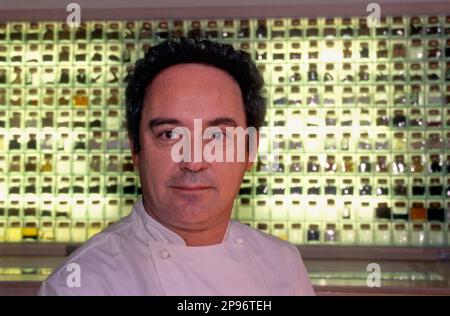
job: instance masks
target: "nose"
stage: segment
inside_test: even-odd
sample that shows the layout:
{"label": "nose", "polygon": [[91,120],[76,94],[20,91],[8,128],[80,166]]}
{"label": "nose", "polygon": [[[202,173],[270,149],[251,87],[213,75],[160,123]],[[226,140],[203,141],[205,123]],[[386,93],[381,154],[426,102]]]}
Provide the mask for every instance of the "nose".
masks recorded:
{"label": "nose", "polygon": [[179,164],[179,168],[183,171],[188,171],[196,173],[202,171],[206,170],[208,168],[208,164],[205,160],[203,154],[203,149],[206,143],[206,140],[202,140],[198,141],[195,137],[192,137],[191,144],[190,152],[190,156],[187,160],[183,159]]}
{"label": "nose", "polygon": [[197,172],[199,172],[207,169],[209,164],[204,161],[198,162],[183,162],[183,161],[179,163],[179,165],[180,169],[184,171]]}

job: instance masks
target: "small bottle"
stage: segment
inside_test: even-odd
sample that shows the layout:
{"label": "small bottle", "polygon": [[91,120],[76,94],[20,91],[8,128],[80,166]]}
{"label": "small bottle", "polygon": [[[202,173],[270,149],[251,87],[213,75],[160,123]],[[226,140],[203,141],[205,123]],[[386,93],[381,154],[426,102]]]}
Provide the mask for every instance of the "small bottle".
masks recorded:
{"label": "small bottle", "polygon": [[309,228],[307,232],[307,241],[310,242],[318,242],[320,239],[320,233],[318,225],[311,224],[310,226],[309,224]]}
{"label": "small bottle", "polygon": [[27,241],[36,241],[38,238],[38,231],[37,224],[33,222],[27,222],[22,229],[22,240]]}
{"label": "small bottle", "polygon": [[311,156],[307,164],[307,172],[320,172],[320,165],[317,157],[315,156]]}
{"label": "small bottle", "polygon": [[370,184],[370,180],[368,179],[363,179],[365,178],[361,179],[361,186],[359,190],[359,193],[361,196],[366,195],[372,195],[372,187]]}
{"label": "small bottle", "polygon": [[335,224],[327,224],[326,227],[325,234],[324,232],[325,242],[330,243],[334,243],[338,241],[336,226]]}
{"label": "small bottle", "polygon": [[388,205],[387,203],[378,203],[378,205],[376,209],[376,217],[380,219],[391,219],[391,209]]}
{"label": "small bottle", "polygon": [[441,161],[439,155],[431,155],[431,159],[430,170],[432,173],[439,173],[443,170]]}
{"label": "small bottle", "polygon": [[351,219],[352,213],[351,208],[352,210],[352,205],[351,201],[346,201],[345,200],[344,205],[342,212],[342,218],[345,219]]}
{"label": "small bottle", "polygon": [[428,221],[436,221],[445,222],[445,213],[444,209],[439,202],[431,202],[427,211],[427,217]]}
{"label": "small bottle", "polygon": [[350,134],[348,133],[344,133],[342,138],[341,141],[341,150],[345,151],[349,150],[350,145]]}
{"label": "small bottle", "polygon": [[423,196],[425,193],[425,188],[423,180],[420,178],[413,178],[412,193],[412,195],[417,196]]}
{"label": "small bottle", "polygon": [[41,172],[52,172],[52,168],[51,155],[47,154],[44,157],[45,161],[43,165],[41,167]]}
{"label": "small bottle", "polygon": [[309,68],[308,75],[308,81],[318,81],[318,79],[317,66],[315,64],[311,64]]}
{"label": "small bottle", "polygon": [[344,162],[343,166],[342,171],[345,172],[351,173],[354,172],[352,157],[350,156],[345,156],[344,158],[343,156]]}
{"label": "small bottle", "polygon": [[421,220],[425,221],[427,218],[427,211],[423,203],[417,202],[413,202],[412,205],[410,212],[410,214],[411,220],[416,221],[421,221]]}
{"label": "small bottle", "polygon": [[361,173],[370,173],[371,171],[371,164],[368,156],[362,156],[360,160],[360,165],[359,163],[358,171]]}
{"label": "small bottle", "polygon": [[335,160],[335,156],[329,155],[328,155],[326,159],[325,165],[324,167],[324,171],[329,172],[336,172],[337,168],[336,162]]}

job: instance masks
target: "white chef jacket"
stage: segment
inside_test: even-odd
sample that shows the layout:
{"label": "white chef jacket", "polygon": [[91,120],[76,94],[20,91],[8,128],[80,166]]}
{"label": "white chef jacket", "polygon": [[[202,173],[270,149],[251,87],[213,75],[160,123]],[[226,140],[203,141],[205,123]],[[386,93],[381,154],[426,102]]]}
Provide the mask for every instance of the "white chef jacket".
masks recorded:
{"label": "white chef jacket", "polygon": [[[208,246],[187,246],[184,240],[178,235],[158,222],[145,211],[141,197],[135,202],[131,214],[94,236],[78,249],[43,282],[38,295],[124,295],[237,296],[304,295],[315,295],[301,257],[297,249],[291,244],[235,221],[230,221],[222,243]],[[74,263],[79,269],[73,269]]]}

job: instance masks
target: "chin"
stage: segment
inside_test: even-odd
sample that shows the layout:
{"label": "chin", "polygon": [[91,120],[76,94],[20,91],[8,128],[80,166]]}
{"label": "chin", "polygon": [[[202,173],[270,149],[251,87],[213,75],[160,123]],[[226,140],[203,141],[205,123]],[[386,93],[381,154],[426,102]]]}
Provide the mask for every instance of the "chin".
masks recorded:
{"label": "chin", "polygon": [[207,221],[213,215],[208,209],[200,208],[194,208],[187,206],[189,207],[182,207],[175,210],[173,212],[174,217],[178,219],[183,222],[190,223],[197,223]]}

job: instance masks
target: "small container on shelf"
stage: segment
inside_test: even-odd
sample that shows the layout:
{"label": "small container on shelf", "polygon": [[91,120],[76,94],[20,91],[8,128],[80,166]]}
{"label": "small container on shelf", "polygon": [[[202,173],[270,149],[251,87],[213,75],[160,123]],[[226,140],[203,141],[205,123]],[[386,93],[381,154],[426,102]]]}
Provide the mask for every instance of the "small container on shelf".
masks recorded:
{"label": "small container on shelf", "polygon": [[303,37],[303,29],[302,20],[298,18],[292,18],[294,19],[289,19],[289,24],[288,28],[289,38],[296,38],[298,39]]}
{"label": "small container on shelf", "polygon": [[394,222],[393,226],[393,243],[394,245],[403,246],[407,246],[409,243],[409,229],[407,222]]}
{"label": "small container on shelf", "polygon": [[23,237],[22,233],[22,229],[23,221],[19,219],[9,217],[6,230],[6,241],[9,242],[21,242]]}
{"label": "small container on shelf", "polygon": [[221,36],[223,40],[233,40],[235,39],[237,34],[236,33],[235,21],[230,19],[228,19],[223,22],[223,23]]}
{"label": "small container on shelf", "polygon": [[446,220],[446,216],[444,208],[442,206],[441,202],[437,201],[431,201],[428,203],[427,216],[427,220],[431,222],[440,222],[444,223]]}
{"label": "small container on shelf", "polygon": [[384,222],[380,223],[377,223],[376,226],[374,236],[375,234],[375,241],[374,239],[375,244],[380,245],[386,245],[386,246],[391,244],[391,226],[389,222]]}
{"label": "small container on shelf", "polygon": [[443,246],[444,244],[444,228],[442,223],[441,223],[432,222],[428,224],[428,234],[429,232],[428,240],[428,244],[431,246]]}
{"label": "small container on shelf", "polygon": [[317,200],[317,198],[310,198],[306,201],[305,210],[305,218],[306,220],[310,220],[317,221],[322,219],[322,207],[320,201]]}
{"label": "small container on shelf", "polygon": [[408,204],[404,201],[399,201],[401,200],[393,202],[394,206],[392,210],[392,216],[393,220],[401,220],[408,221],[409,219],[409,213],[407,205]]}
{"label": "small container on shelf", "polygon": [[41,219],[39,227],[39,234],[38,238],[39,242],[55,242],[55,222],[51,219]]}
{"label": "small container on shelf", "polygon": [[359,245],[372,245],[374,241],[373,227],[371,223],[360,223],[358,228],[359,228],[357,232],[357,241]]}
{"label": "small container on shelf", "polygon": [[254,218],[253,209],[252,203],[250,198],[239,198],[238,201],[237,205],[238,217],[239,220],[251,220]]}
{"label": "small container on shelf", "polygon": [[87,233],[87,225],[86,221],[78,220],[72,223],[71,232],[71,242],[77,243],[81,243],[86,241]]}
{"label": "small container on shelf", "polygon": [[94,220],[96,221],[90,221],[88,224],[87,233],[87,237],[85,238],[89,239],[95,235],[103,230],[103,222],[98,220]]}
{"label": "small container on shelf", "polygon": [[36,219],[26,219],[24,222],[22,229],[22,240],[26,242],[35,241],[39,240],[38,239],[39,231],[38,224],[38,220]]}
{"label": "small container on shelf", "polygon": [[260,230],[262,232],[269,234],[270,232],[270,227],[268,222],[256,222],[256,229]]}
{"label": "small container on shelf", "polygon": [[354,207],[357,209],[357,218],[358,220],[367,221],[373,221],[375,216],[374,211],[374,209],[371,204],[372,204],[369,199],[361,199],[358,204],[358,205]]}
{"label": "small container on shelf", "polygon": [[315,222],[313,223],[308,223],[307,225],[306,238],[307,243],[312,244],[317,244],[322,242],[322,237],[321,226],[319,223]]}
{"label": "small container on shelf", "polygon": [[356,234],[354,226],[356,226],[352,223],[342,223],[340,232],[340,243],[346,245],[351,245],[355,243],[356,241]]}
{"label": "small container on shelf", "polygon": [[290,222],[289,230],[288,234],[289,238],[288,240],[292,243],[298,245],[303,244],[305,239],[304,238],[304,232],[302,228],[302,223],[298,222]]}
{"label": "small container on shelf", "polygon": [[338,229],[336,224],[334,223],[327,223],[325,224],[324,235],[324,242],[327,244],[335,244],[339,242],[340,240],[340,232]]}
{"label": "small container on shelf", "polygon": [[[288,200],[287,200],[283,197],[272,197],[269,208],[270,208],[270,215],[269,217],[273,220],[287,220],[289,215],[288,212]],[[255,210],[257,213],[258,211],[258,206],[256,203]]]}
{"label": "small container on shelf", "polygon": [[339,218],[339,209],[336,203],[335,199],[327,199],[326,201],[326,205],[325,205],[323,210],[322,215],[323,220],[328,221],[332,221],[337,222]]}
{"label": "small container on shelf", "polygon": [[294,220],[299,221],[304,219],[304,214],[305,208],[303,207],[301,197],[291,197],[291,198],[287,200],[289,201],[288,208],[288,217],[290,220]]}
{"label": "small container on shelf", "polygon": [[288,232],[287,223],[285,222],[273,222],[270,230],[271,234],[283,240],[288,240]]}

